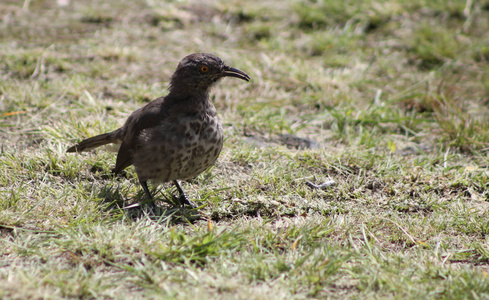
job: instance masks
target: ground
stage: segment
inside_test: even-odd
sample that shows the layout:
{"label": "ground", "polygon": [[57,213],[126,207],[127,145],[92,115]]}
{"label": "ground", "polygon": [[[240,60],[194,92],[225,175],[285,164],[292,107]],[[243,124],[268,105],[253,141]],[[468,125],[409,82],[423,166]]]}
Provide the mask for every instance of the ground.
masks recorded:
{"label": "ground", "polygon": [[[462,0],[274,1],[269,0],[145,1],[4,0],[0,4],[0,298],[5,299],[46,299],[69,298],[117,299],[153,298],[200,299],[301,299],[306,298],[489,299],[489,191],[489,1]],[[192,52],[211,52],[252,76],[250,83],[226,78],[213,89],[212,96],[227,137],[217,166],[182,186],[200,209],[190,210],[169,205],[174,188],[170,185],[152,186],[159,208],[156,212],[126,207],[145,199],[132,166],[121,177],[110,174],[116,157],[109,147],[78,155],[65,150],[82,139],[118,128],[132,111],[167,93],[168,81],[179,60]],[[307,182],[319,185],[332,180],[335,184],[314,190]]]}

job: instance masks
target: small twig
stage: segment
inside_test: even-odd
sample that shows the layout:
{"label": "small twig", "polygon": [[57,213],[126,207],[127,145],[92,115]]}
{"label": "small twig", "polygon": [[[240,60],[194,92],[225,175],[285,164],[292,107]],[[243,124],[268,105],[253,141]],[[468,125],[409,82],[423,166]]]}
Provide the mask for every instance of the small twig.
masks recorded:
{"label": "small twig", "polygon": [[404,232],[404,234],[408,236],[411,241],[415,244],[420,244],[420,242],[417,242],[414,238],[414,237],[409,234],[404,228],[394,221],[386,218],[380,218],[385,220],[388,221],[389,221],[395,225],[402,231]]}
{"label": "small twig", "polygon": [[473,18],[472,9],[473,0],[467,0],[466,3],[466,5],[464,11],[464,15],[466,19],[463,25],[463,31],[466,32],[468,31],[470,26],[471,26]]}
{"label": "small twig", "polygon": [[337,183],[333,180],[329,180],[329,181],[323,183],[319,185],[313,184],[312,182],[308,181],[305,182],[308,186],[314,189],[325,189],[330,187],[336,184]]}
{"label": "small twig", "polygon": [[451,255],[449,252],[448,255],[443,259],[442,264],[443,266],[451,256]]}
{"label": "small twig", "polygon": [[28,11],[30,3],[30,0],[24,0],[24,3],[22,8],[24,11]]}
{"label": "small twig", "polygon": [[59,232],[55,231],[43,230],[30,229],[22,228],[17,226],[1,225],[0,224],[0,229],[2,228],[6,228],[6,229],[23,231],[35,233],[41,233],[52,234],[56,234]]}

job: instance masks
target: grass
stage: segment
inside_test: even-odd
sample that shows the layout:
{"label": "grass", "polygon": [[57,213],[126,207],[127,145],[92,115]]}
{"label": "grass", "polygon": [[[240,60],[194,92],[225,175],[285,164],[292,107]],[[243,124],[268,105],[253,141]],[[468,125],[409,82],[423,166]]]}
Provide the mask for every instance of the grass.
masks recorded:
{"label": "grass", "polygon": [[[299,299],[309,298],[488,299],[489,171],[489,133],[488,2],[459,0],[329,1],[168,1],[39,1],[3,1],[0,5],[0,291],[1,299],[56,298]],[[110,171],[115,163],[115,153],[101,149],[80,156],[64,153],[69,146],[83,138],[115,129],[134,110],[157,97],[165,95],[168,81],[178,61],[190,52],[214,52],[231,65],[246,71],[253,79],[249,84],[227,79],[214,88],[212,96],[225,130],[225,146],[216,166],[182,187],[201,208],[195,212],[167,205],[169,193],[176,192],[168,185],[159,186],[159,211],[154,215],[122,206],[145,199],[132,167],[122,177],[112,177]],[[331,180],[337,184],[325,189],[311,189],[305,182],[319,184]],[[302,149],[305,142],[320,146]]]}

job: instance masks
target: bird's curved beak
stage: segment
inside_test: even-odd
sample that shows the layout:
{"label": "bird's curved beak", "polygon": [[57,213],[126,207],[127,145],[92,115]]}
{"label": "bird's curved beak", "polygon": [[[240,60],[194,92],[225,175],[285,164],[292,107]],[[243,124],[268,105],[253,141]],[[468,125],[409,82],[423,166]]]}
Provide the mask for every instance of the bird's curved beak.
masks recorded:
{"label": "bird's curved beak", "polygon": [[232,67],[226,66],[224,66],[221,72],[221,76],[225,76],[234,77],[247,81],[251,80],[250,79],[249,75],[242,71],[238,69]]}

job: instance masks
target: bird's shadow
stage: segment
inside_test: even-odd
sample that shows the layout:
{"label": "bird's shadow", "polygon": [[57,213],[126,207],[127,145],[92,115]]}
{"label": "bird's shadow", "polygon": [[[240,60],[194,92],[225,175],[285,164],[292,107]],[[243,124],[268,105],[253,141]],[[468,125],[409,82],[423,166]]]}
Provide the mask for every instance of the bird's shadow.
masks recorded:
{"label": "bird's shadow", "polygon": [[156,196],[153,200],[149,201],[143,191],[139,191],[132,200],[124,196],[126,193],[121,192],[119,188],[115,188],[111,186],[104,186],[99,190],[98,197],[101,201],[100,204],[103,210],[125,215],[130,219],[150,218],[156,221],[164,220],[172,224],[185,223],[192,223],[202,218],[201,214],[197,209],[193,209],[181,206],[178,199],[167,190],[157,190],[152,194]]}

